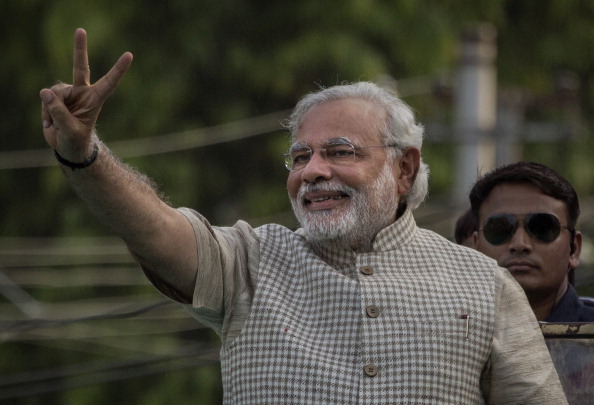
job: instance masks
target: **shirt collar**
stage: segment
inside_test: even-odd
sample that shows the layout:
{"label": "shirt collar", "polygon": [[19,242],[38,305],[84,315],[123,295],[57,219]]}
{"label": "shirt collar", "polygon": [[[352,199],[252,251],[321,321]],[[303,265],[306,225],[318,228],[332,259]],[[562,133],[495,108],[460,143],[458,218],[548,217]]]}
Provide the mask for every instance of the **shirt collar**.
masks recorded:
{"label": "shirt collar", "polygon": [[[398,249],[407,244],[413,239],[418,229],[411,211],[406,209],[402,216],[393,223],[381,230],[376,236],[372,244],[372,251],[364,253],[376,253],[394,250]],[[318,243],[308,242],[314,253],[333,266],[354,266],[354,259],[358,253],[350,249],[342,249],[319,244]],[[297,233],[304,236],[303,229],[298,229]]]}
{"label": "shirt collar", "polygon": [[557,305],[545,320],[545,322],[578,322],[581,314],[583,305],[580,301],[574,288],[569,284],[567,290]]}
{"label": "shirt collar", "polygon": [[412,212],[408,209],[406,209],[402,216],[393,223],[379,232],[373,242],[372,251],[379,252],[399,249],[401,247],[410,243],[416,234],[417,228]]}

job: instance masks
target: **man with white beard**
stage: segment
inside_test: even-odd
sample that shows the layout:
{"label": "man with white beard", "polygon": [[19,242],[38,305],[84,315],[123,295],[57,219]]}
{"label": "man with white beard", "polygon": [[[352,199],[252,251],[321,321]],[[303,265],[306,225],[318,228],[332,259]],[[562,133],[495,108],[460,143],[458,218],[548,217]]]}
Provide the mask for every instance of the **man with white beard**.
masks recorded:
{"label": "man with white beard", "polygon": [[93,212],[123,238],[151,281],[162,293],[186,306],[190,313],[222,336],[221,361],[225,404],[243,404],[562,404],[566,401],[535,318],[519,285],[496,262],[475,251],[454,244],[432,232],[417,227],[412,212],[426,198],[428,170],[420,155],[424,128],[416,123],[410,108],[392,94],[369,82],[340,85],[307,95],[298,103],[287,124],[293,139],[284,161],[289,170],[287,191],[302,228],[296,231],[274,224],[253,228],[241,220],[231,227],[215,227],[195,211],[185,208],[174,209],[162,201],[148,180],[115,158],[93,131],[100,109],[129,67],[133,56],[126,52],[103,78],[91,86],[84,30],[77,30],[75,37],[73,85],[60,84],[41,90],[43,131],[69,182]]}

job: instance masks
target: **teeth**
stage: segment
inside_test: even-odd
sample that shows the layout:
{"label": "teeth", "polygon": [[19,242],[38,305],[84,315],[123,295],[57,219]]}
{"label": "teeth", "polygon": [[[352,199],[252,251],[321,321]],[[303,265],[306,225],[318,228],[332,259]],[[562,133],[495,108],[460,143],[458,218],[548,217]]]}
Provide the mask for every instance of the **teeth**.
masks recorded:
{"label": "teeth", "polygon": [[313,202],[320,202],[325,201],[330,199],[339,200],[345,197],[341,195],[340,196],[328,197],[322,197],[310,200]]}

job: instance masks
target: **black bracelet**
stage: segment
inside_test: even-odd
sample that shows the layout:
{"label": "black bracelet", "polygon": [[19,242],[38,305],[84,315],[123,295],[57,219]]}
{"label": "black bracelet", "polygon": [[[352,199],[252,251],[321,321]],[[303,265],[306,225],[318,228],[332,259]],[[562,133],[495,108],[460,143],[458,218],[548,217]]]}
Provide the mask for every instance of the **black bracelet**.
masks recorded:
{"label": "black bracelet", "polygon": [[75,163],[67,160],[60,156],[56,150],[54,150],[54,154],[57,160],[62,164],[68,167],[72,170],[82,169],[87,167],[94,163],[98,155],[99,147],[97,143],[94,143],[93,151],[90,157],[84,161],[80,163]]}

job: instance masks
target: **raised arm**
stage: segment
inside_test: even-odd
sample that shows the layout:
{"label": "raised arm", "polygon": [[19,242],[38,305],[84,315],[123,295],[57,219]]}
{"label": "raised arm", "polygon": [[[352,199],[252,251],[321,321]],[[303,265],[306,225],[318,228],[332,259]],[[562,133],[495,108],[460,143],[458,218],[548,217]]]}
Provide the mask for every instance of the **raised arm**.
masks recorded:
{"label": "raised arm", "polygon": [[86,32],[79,28],[75,34],[73,58],[73,83],[69,85],[61,83],[39,92],[42,102],[42,120],[44,137],[62,164],[62,169],[75,191],[101,220],[123,238],[130,250],[153,280],[157,279],[159,284],[166,286],[162,290],[182,301],[191,302],[195,282],[197,257],[195,236],[192,228],[184,216],[160,199],[150,180],[115,158],[97,136],[94,127],[103,104],[115,90],[132,61],[132,53],[124,53],[108,73],[95,83],[91,85],[87,49]]}

